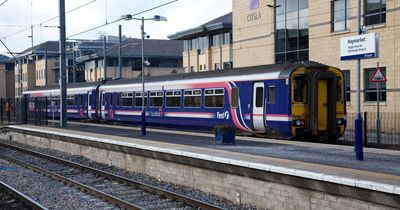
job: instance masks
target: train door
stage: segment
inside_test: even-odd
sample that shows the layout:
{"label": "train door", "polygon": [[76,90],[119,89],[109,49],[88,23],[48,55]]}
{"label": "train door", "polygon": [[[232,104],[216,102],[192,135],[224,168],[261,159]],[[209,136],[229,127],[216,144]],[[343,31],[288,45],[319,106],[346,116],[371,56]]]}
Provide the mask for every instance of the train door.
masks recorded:
{"label": "train door", "polygon": [[265,132],[265,124],[264,105],[265,107],[264,100],[264,83],[262,82],[256,82],[258,83],[254,83],[253,90],[253,107],[252,112],[253,110],[252,116],[253,126],[255,130],[256,131]]}
{"label": "train door", "polygon": [[326,131],[328,128],[328,83],[327,79],[318,79],[317,86],[318,86],[317,90],[318,90],[317,96],[318,98],[317,102],[318,114],[318,120],[317,118],[318,124],[318,131]]}
{"label": "train door", "polygon": [[336,106],[337,98],[338,94],[336,90],[336,85],[338,81],[337,77],[334,73],[327,71],[315,71],[313,72],[309,72],[307,78],[308,78],[310,95],[308,102],[309,112],[309,117],[310,125],[309,129],[314,135],[323,134],[331,134],[336,133]]}
{"label": "train door", "polygon": [[103,90],[100,95],[101,95],[101,100],[100,98],[101,102],[100,115],[102,120],[105,120],[106,119],[105,114],[106,110],[105,108],[106,102],[105,93]]}
{"label": "train door", "polygon": [[91,119],[92,119],[92,111],[91,113],[92,107],[92,93],[90,90],[87,95],[87,110],[88,118]]}

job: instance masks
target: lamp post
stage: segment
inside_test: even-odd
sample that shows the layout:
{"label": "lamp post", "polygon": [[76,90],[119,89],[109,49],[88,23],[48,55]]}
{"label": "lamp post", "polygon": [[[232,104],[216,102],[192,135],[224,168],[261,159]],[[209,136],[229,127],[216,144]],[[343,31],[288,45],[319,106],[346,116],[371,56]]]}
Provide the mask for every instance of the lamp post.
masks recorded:
{"label": "lamp post", "polygon": [[142,48],[142,68],[141,72],[142,84],[142,104],[141,123],[141,132],[144,137],[146,134],[146,116],[144,103],[145,103],[145,86],[144,73],[145,75],[144,69],[145,65],[144,54],[144,42],[146,33],[144,31],[144,23],[146,20],[161,21],[168,21],[165,17],[157,15],[151,18],[147,18],[141,17],[143,18],[136,18],[132,16],[134,15],[129,14],[128,15],[124,15],[119,19],[124,20],[137,20],[141,21],[141,28]]}

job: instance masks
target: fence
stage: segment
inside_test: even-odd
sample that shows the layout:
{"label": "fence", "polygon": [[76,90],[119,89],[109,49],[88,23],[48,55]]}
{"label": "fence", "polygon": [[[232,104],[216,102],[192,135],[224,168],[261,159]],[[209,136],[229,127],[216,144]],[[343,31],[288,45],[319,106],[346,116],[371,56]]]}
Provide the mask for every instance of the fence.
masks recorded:
{"label": "fence", "polygon": [[[400,113],[380,113],[381,125],[381,141],[379,146],[377,140],[377,135],[376,124],[377,116],[376,112],[363,112],[363,133],[364,145],[370,147],[400,148]],[[355,113],[347,113],[347,125],[345,134],[343,138],[347,143],[353,144],[355,137],[355,125],[354,127]]]}
{"label": "fence", "polygon": [[[0,125],[9,124],[14,124],[16,123],[15,120],[16,119],[17,111],[15,108],[17,103],[18,103],[18,99],[6,99],[0,98]],[[6,111],[7,102],[8,104],[9,102],[11,109],[10,113]]]}
{"label": "fence", "polygon": [[[37,98],[30,100],[25,98],[19,99],[0,99],[0,125],[24,124],[47,125],[48,123],[48,119],[46,111],[48,103],[47,98]],[[12,111],[8,113],[6,110],[6,105],[9,100],[12,108]]]}

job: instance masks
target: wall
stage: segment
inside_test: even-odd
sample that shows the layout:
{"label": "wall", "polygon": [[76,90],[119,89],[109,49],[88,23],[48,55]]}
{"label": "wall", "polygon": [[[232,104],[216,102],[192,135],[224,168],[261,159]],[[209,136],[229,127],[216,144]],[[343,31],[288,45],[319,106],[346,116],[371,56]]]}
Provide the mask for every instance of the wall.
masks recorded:
{"label": "wall", "polygon": [[249,1],[233,0],[233,66],[236,68],[241,67],[262,65],[274,63],[274,9],[267,6],[268,5],[274,5],[273,0],[260,0],[259,7],[252,10],[249,7]]}
{"label": "wall", "polygon": [[183,66],[187,72],[190,72],[190,67],[194,66],[194,72],[204,71],[215,70],[215,64],[217,63],[221,65],[221,70],[223,67],[223,63],[232,61],[232,45],[225,44],[220,46],[214,46],[204,49],[204,54],[199,54],[197,50],[193,50],[189,52],[183,52]]}
{"label": "wall", "polygon": [[[40,77],[36,77],[36,86],[45,86],[46,84],[46,78],[45,73],[46,75],[46,68],[45,70],[46,64],[46,59],[36,60],[36,67],[35,65],[36,71],[36,75],[42,76]],[[58,60],[58,58],[48,58],[47,61],[47,85],[49,85],[59,82],[57,81],[56,80],[56,75],[54,70],[52,69],[54,68],[56,63]]]}
{"label": "wall", "polygon": [[[0,132],[0,138],[7,139],[11,139],[20,143],[66,152],[70,154],[83,156],[97,162],[115,166],[131,171],[146,174],[162,181],[188,186],[224,197],[233,202],[254,205],[260,208],[275,209],[362,209],[378,210],[395,209],[390,207],[370,202],[367,200],[360,200],[345,196],[334,194],[294,186],[270,181],[256,179],[245,176],[241,176],[230,173],[226,173],[193,166],[190,164],[182,164],[173,161],[178,158],[173,155],[166,159],[148,157],[140,155],[138,151],[132,151],[126,148],[121,150],[129,152],[122,152],[109,149],[109,144],[102,148],[84,144],[72,143],[72,141],[56,140],[54,135],[50,138],[46,137],[33,136],[28,133],[10,132],[12,133]],[[313,184],[321,187],[322,182]],[[271,174],[263,174],[264,178]],[[391,200],[382,197],[381,200]],[[193,164],[197,160],[192,160]],[[148,155],[157,157],[157,155]],[[142,151],[145,153],[150,151]],[[343,192],[347,191],[343,188]],[[303,180],[296,180],[300,182]]]}

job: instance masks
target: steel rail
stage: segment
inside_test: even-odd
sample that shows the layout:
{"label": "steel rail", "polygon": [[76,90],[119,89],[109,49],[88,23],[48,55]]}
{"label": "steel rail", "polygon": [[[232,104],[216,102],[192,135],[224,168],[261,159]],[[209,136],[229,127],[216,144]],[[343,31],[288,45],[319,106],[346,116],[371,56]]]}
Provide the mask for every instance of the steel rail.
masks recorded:
{"label": "steel rail", "polygon": [[8,193],[12,195],[18,199],[18,200],[31,208],[35,210],[47,210],[49,209],[45,207],[24,194],[20,192],[14,188],[1,181],[0,182],[0,188],[3,189]]}
{"label": "steel rail", "polygon": [[33,165],[5,155],[0,153],[0,157],[11,162],[13,162],[17,164],[27,168],[33,171],[41,173],[53,179],[74,187],[83,191],[89,192],[91,194],[101,199],[103,199],[113,204],[122,208],[129,209],[141,210],[145,210],[145,209],[120,199],[108,194],[95,189],[91,187],[77,182],[59,175],[49,171]]}
{"label": "steel rail", "polygon": [[169,198],[176,201],[182,202],[190,206],[203,209],[218,210],[222,210],[224,208],[208,203],[179,194],[153,186],[130,179],[117,175],[103,171],[90,167],[59,158],[55,157],[42,153],[27,149],[12,145],[4,143],[0,143],[1,146],[9,147],[9,148],[40,157],[56,162],[76,168],[88,172],[93,173],[100,176],[120,182],[133,186],[137,187],[148,192],[164,196],[164,197]]}

